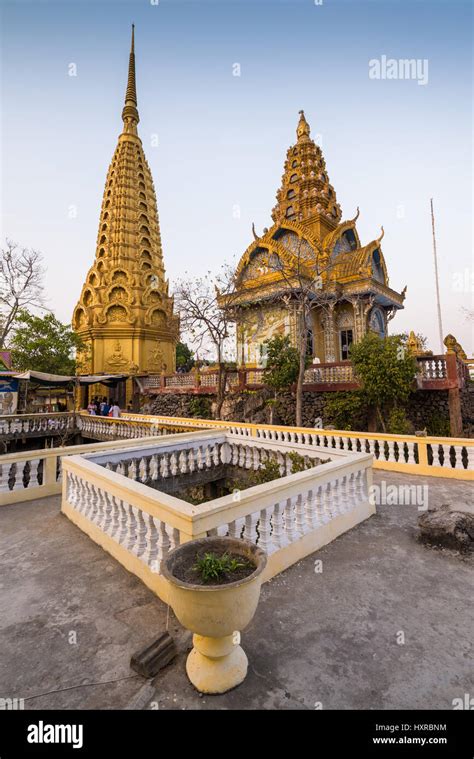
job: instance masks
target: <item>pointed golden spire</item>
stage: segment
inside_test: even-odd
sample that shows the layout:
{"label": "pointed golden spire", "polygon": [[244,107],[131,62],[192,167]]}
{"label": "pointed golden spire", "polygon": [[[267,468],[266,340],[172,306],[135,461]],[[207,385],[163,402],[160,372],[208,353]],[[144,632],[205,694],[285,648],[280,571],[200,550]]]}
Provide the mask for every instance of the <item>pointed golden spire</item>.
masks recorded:
{"label": "pointed golden spire", "polygon": [[310,128],[308,123],[306,120],[303,109],[298,112],[300,116],[299,121],[297,128],[297,135],[298,141],[304,137],[309,139],[310,132]]}
{"label": "pointed golden spire", "polygon": [[136,80],[135,75],[135,63],[134,40],[134,24],[132,24],[131,51],[130,49],[128,77],[125,98],[125,104],[122,113],[122,118],[124,122],[126,132],[132,131],[136,134],[136,126],[139,121],[139,116],[137,108]]}

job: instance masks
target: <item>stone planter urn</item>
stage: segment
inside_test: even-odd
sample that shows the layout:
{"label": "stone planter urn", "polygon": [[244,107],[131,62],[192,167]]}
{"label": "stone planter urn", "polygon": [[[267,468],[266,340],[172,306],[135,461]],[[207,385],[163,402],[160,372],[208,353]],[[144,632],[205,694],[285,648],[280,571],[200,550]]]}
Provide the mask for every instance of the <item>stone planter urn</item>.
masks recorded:
{"label": "stone planter urn", "polygon": [[[187,659],[186,669],[189,679],[199,692],[213,694],[223,693],[240,684],[246,678],[248,663],[247,657],[240,645],[240,631],[246,628],[254,616],[259,600],[263,572],[267,561],[266,553],[254,544],[245,540],[226,537],[208,537],[188,542],[171,551],[162,563],[161,572],[170,584],[169,603],[181,624],[193,633],[193,648]],[[224,553],[238,555],[256,568],[245,578],[221,584],[193,584],[178,578],[179,568],[194,561],[197,556],[209,552]]]}

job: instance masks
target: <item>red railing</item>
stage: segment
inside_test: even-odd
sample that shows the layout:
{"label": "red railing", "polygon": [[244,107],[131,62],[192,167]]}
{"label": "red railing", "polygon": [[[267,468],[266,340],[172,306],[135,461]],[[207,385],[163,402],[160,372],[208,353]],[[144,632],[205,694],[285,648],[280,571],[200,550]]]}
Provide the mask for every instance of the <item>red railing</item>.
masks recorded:
{"label": "red railing", "polygon": [[[439,390],[457,387],[464,388],[469,379],[469,366],[454,354],[423,356],[417,358],[418,370],[416,379],[418,388],[428,390]],[[166,375],[152,375],[140,378],[140,384],[144,393],[188,393],[201,394],[217,392],[218,370],[210,369],[186,373],[177,373]],[[355,389],[359,386],[350,361],[313,364],[305,370],[304,391],[311,392],[346,390]],[[263,368],[243,368],[226,371],[226,388],[227,392],[263,387]]]}

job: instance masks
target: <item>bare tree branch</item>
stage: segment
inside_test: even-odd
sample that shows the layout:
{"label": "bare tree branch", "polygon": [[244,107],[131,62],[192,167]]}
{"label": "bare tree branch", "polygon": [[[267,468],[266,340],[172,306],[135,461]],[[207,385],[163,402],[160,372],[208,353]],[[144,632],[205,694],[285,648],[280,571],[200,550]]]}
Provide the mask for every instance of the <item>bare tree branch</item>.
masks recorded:
{"label": "bare tree branch", "polygon": [[44,306],[43,285],[44,272],[41,253],[32,249],[19,248],[17,244],[7,239],[6,246],[0,252],[0,348],[4,348],[14,328],[16,319],[20,312],[29,308],[38,308]]}

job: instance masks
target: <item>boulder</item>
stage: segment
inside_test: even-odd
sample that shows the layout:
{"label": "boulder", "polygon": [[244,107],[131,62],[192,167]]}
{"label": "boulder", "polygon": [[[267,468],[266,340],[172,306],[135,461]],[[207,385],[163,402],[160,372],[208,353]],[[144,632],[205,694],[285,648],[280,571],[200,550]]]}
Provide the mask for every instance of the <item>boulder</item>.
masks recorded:
{"label": "boulder", "polygon": [[468,510],[462,511],[455,510],[445,504],[439,508],[422,513],[418,520],[420,540],[428,543],[465,551],[474,550],[474,515]]}

